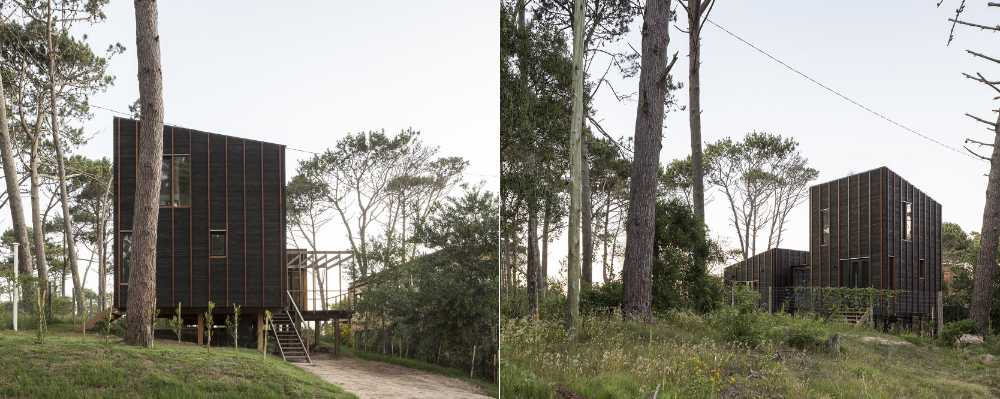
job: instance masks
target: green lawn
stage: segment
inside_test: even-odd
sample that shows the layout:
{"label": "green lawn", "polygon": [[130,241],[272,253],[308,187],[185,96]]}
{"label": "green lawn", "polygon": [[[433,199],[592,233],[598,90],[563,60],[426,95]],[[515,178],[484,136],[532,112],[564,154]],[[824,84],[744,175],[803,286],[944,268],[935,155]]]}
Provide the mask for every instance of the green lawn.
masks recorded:
{"label": "green lawn", "polygon": [[[730,398],[782,397],[789,398],[963,398],[1000,397],[1000,359],[987,366],[979,358],[988,352],[996,352],[994,336],[986,345],[969,349],[957,349],[938,346],[929,338],[886,335],[870,329],[782,315],[757,315],[751,334],[762,338],[755,344],[737,344],[727,337],[735,324],[712,322],[712,318],[686,313],[671,313],[651,325],[621,321],[619,317],[585,317],[579,330],[578,341],[568,341],[560,321],[504,320],[501,330],[501,392],[506,397],[531,398],[557,398],[556,391],[572,392],[586,398],[649,398],[659,385],[659,398],[717,397]],[[826,348],[825,339],[834,333],[842,336],[842,354],[832,354]],[[912,343],[907,345],[888,345],[864,341],[868,336]]]}
{"label": "green lawn", "polygon": [[4,360],[0,370],[0,397],[49,398],[85,398],[106,397],[139,398],[279,398],[292,397],[315,398],[356,398],[349,393],[273,356],[265,359],[261,353],[247,349],[214,348],[209,352],[192,344],[158,340],[154,349],[135,348],[121,344],[117,338],[107,345],[101,337],[65,332],[52,334],[41,344],[36,344],[33,331],[18,332],[0,331],[0,355]]}

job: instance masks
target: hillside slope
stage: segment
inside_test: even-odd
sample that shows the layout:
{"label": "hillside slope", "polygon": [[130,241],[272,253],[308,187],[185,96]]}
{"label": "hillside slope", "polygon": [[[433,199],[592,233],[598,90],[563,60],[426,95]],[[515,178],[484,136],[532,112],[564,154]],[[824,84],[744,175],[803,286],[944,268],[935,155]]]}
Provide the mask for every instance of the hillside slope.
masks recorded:
{"label": "hillside slope", "polygon": [[[895,336],[860,327],[784,315],[756,315],[753,320],[738,320],[684,313],[672,313],[649,325],[621,321],[619,317],[584,317],[577,342],[568,342],[560,321],[503,321],[501,332],[501,394],[505,397],[534,398],[623,398],[650,397],[657,389],[659,398],[694,397],[752,398],[763,397],[807,398],[852,397],[887,398],[957,398],[1000,397],[1000,360],[991,363],[985,356],[997,350],[988,339],[985,346],[963,349],[938,346],[931,339],[911,335]],[[841,337],[841,351],[838,355],[827,348],[826,339],[835,333]]]}
{"label": "hillside slope", "polygon": [[0,352],[4,361],[0,371],[0,397],[69,398],[117,397],[126,398],[279,398],[290,397],[347,399],[355,396],[273,356],[266,358],[257,351],[219,347],[207,352],[205,348],[159,340],[154,349],[141,349],[124,345],[115,340],[106,345],[101,337],[66,333],[50,335],[43,344],[35,344],[32,332],[2,331],[0,335]]}

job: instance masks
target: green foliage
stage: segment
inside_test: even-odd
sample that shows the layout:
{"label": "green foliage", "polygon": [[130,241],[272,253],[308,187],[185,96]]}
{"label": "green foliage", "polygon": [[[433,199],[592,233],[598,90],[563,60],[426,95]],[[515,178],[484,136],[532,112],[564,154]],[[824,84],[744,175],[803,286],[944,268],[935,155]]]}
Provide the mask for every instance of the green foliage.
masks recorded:
{"label": "green foliage", "polygon": [[492,349],[477,356],[475,367],[477,376],[486,373],[495,379],[495,363],[491,365],[496,346],[497,294],[497,203],[492,193],[469,189],[460,197],[451,199],[418,224],[414,239],[434,252],[414,258],[406,263],[389,268],[372,277],[364,293],[356,303],[356,315],[362,320],[384,326],[392,335],[377,334],[376,330],[369,330],[359,336],[358,346],[364,348],[404,346],[411,357],[451,367],[470,369],[472,347]]}
{"label": "green foliage", "polygon": [[963,334],[977,334],[975,323],[973,320],[966,319],[958,321],[946,323],[938,337],[939,344],[949,346],[954,344],[957,338],[958,338]]}
{"label": "green foliage", "polygon": [[270,334],[272,317],[272,313],[269,309],[265,309],[264,314],[264,346],[263,344],[264,349],[263,353],[265,358],[267,356],[268,346],[268,338]]}
{"label": "green foliage", "polygon": [[236,304],[233,304],[233,313],[232,317],[227,315],[226,322],[227,329],[229,332],[233,340],[234,349],[239,347],[238,346],[239,320],[240,310],[240,306]]}
{"label": "green foliage", "polygon": [[709,262],[722,260],[721,248],[707,236],[704,225],[698,222],[691,207],[677,198],[657,201],[654,252],[652,298],[653,310],[661,312],[677,308],[689,308],[701,312],[708,312],[715,308],[721,300],[721,282],[708,274],[703,266]]}
{"label": "green foliage", "polygon": [[204,313],[204,319],[205,335],[207,339],[206,343],[206,347],[210,352],[214,323],[213,312],[214,314],[215,302],[209,301],[207,305],[207,309]]}
{"label": "green foliage", "polygon": [[779,340],[789,346],[800,350],[815,351],[821,351],[826,349],[826,342],[829,337],[827,333],[828,329],[821,320],[812,317],[804,316],[787,317],[787,322],[780,328],[775,329],[780,333]]}
{"label": "green foliage", "polygon": [[581,313],[586,314],[612,313],[616,310],[620,309],[623,296],[623,284],[621,280],[615,280],[604,284],[596,285],[591,289],[582,291],[580,305]]}
{"label": "green foliage", "polygon": [[175,334],[178,342],[181,342],[182,336],[182,331],[184,323],[181,315],[182,313],[182,307],[181,302],[178,302],[173,316],[170,321],[170,325],[172,330]]}

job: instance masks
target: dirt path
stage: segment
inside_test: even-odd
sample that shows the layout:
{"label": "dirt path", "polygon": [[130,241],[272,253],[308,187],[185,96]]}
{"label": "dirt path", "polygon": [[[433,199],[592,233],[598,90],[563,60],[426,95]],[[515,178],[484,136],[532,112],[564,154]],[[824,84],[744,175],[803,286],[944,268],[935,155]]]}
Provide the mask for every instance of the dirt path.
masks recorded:
{"label": "dirt path", "polygon": [[386,363],[370,361],[346,357],[335,359],[325,356],[313,358],[313,365],[298,364],[301,368],[317,375],[327,381],[338,385],[362,399],[405,398],[421,399],[440,398],[473,399],[487,399],[491,397],[483,395],[477,387],[464,381],[440,375]]}

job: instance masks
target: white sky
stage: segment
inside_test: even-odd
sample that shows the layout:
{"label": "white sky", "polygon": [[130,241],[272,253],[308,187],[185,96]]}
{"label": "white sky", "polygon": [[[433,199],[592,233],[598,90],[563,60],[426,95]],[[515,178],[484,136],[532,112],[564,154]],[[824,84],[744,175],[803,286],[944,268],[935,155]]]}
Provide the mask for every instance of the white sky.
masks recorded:
{"label": "white sky", "polygon": [[[460,155],[470,162],[466,180],[496,192],[499,188],[498,9],[496,3],[455,0],[426,2],[390,1],[354,2],[310,1],[288,2],[260,1],[172,1],[159,2],[159,25],[164,86],[165,119],[168,124],[288,145],[287,173],[290,179],[299,159],[310,155],[291,148],[319,151],[332,146],[347,133],[383,129],[392,134],[408,127],[421,131],[425,143],[440,147],[440,156]],[[121,42],[128,50],[110,61],[110,72],[117,77],[115,86],[91,99],[95,105],[127,112],[128,105],[138,98],[133,2],[116,0],[107,7],[107,21],[94,26],[79,25],[79,31],[88,35],[93,48],[102,52],[110,43]],[[94,118],[85,126],[94,139],[80,151],[91,157],[111,156],[113,112],[94,108]],[[349,245],[340,227],[331,223],[319,246],[323,249],[348,249]],[[0,230],[11,226],[8,209],[0,213]],[[96,290],[96,271],[87,284]]]}
{"label": "white sky", "polygon": [[[962,115],[967,112],[989,119],[996,106],[990,89],[961,77],[961,72],[981,72],[996,79],[996,69],[963,53],[966,48],[985,51],[996,48],[997,35],[958,27],[956,41],[947,48],[948,20],[959,2],[950,0],[935,9],[936,1],[862,1],[836,2],[777,0],[757,2],[722,0],[710,15],[716,22],[796,68],[889,117],[960,150],[964,137],[993,142],[985,126]],[[988,164],[960,155],[920,138],[866,112],[793,73],[709,24],[703,31],[701,84],[703,140],[710,143],[724,137],[740,137],[753,130],[773,132],[799,140],[800,150],[820,173],[817,183],[886,165],[942,204],[944,221],[958,223],[965,230],[980,230]],[[620,103],[604,88],[595,100],[598,121],[614,136],[633,136],[636,102]],[[672,113],[666,119],[661,163],[690,155],[688,116],[685,111]],[[724,198],[716,194],[706,210],[710,231],[732,248],[738,245],[726,214]],[[802,205],[791,214],[783,247],[808,250],[807,209]],[[672,27],[669,52],[680,51],[674,71],[676,81],[687,82],[687,35]],[[993,24],[997,13],[987,13],[984,1],[970,1],[963,18]],[[551,265],[565,258],[567,245],[563,239],[550,246]],[[613,82],[619,94],[637,91],[637,79],[618,81]],[[627,40],[638,50],[641,43],[639,18]],[[676,93],[681,104],[687,105],[687,88]],[[607,63],[594,64],[592,74],[602,73]],[[560,278],[559,266],[550,268],[551,277]],[[595,281],[601,281],[599,263],[594,270]],[[679,28],[687,29],[685,16],[681,16]]]}

